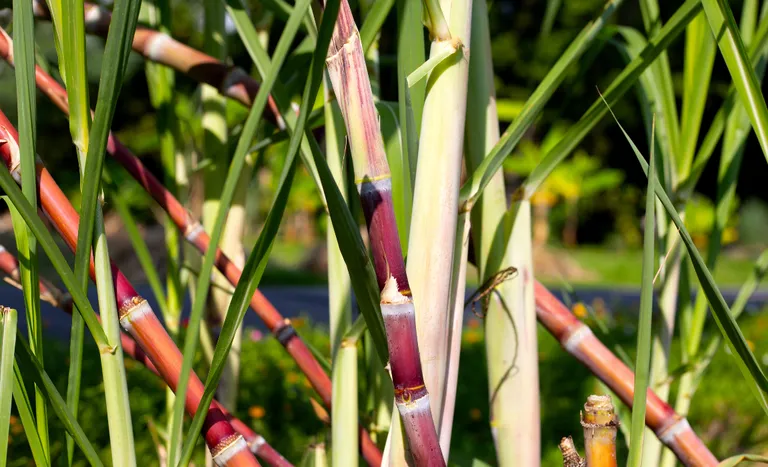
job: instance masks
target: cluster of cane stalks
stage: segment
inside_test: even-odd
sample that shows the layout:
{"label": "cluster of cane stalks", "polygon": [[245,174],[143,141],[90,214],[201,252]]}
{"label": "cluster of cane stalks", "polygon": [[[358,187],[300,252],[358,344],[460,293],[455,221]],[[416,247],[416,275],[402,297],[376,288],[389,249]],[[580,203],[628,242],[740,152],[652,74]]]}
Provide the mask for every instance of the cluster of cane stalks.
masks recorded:
{"label": "cluster of cane stalks", "polygon": [[[292,465],[279,453],[259,434],[255,432],[245,423],[230,414],[215,400],[214,404],[225,415],[235,430],[244,437],[251,451],[270,465],[287,467]],[[71,297],[44,278],[40,278],[40,299],[71,315],[73,304]],[[124,353],[162,379],[162,377],[152,362],[132,337],[121,331],[121,342]],[[21,288],[18,260],[4,246],[0,244],[0,270],[6,277],[6,281],[15,287]]]}
{"label": "cluster of cane stalks", "polygon": [[[426,5],[433,42],[431,55],[437,62],[425,106],[425,119],[451,110],[461,117],[446,119],[444,126],[423,124],[421,148],[432,148],[440,154],[419,153],[419,164],[430,164],[430,157],[444,157],[445,165],[438,165],[446,184],[434,193],[415,190],[414,213],[433,210],[436,196],[455,222],[441,224],[437,245],[457,244],[452,256],[439,253],[423,236],[410,235],[407,266],[401,244],[403,233],[396,220],[391,170],[386,155],[363,43],[347,0],[341,1],[326,63],[334,98],[340,109],[349,143],[355,180],[368,231],[389,355],[389,365],[395,399],[405,438],[405,446],[392,429],[386,455],[393,464],[405,455],[417,465],[446,465],[454,402],[446,402],[446,394],[455,391],[457,366],[456,329],[460,329],[463,301],[456,294],[464,289],[464,270],[432,281],[437,276],[419,267],[447,268],[466,260],[469,217],[465,211],[456,219],[460,204],[458,188],[467,93],[438,92],[442,89],[465,88],[472,79],[467,64],[471,42],[476,40],[469,26],[475,11],[472,2],[454,2],[446,17],[434,1]],[[589,369],[627,406],[633,403],[634,375],[564,304],[526,272],[523,278],[534,299],[537,319],[561,344],[563,348]],[[120,322],[125,332],[120,335],[123,351],[163,379],[172,391],[178,386],[182,363],[181,353],[152,310],[116,266],[112,265]],[[148,60],[167,66],[250,108],[260,90],[257,81],[242,71],[147,27],[137,27],[132,49]],[[202,433],[215,462],[221,465],[257,465],[254,454],[272,465],[291,465],[264,440],[215,400],[210,405]],[[167,214],[187,242],[203,255],[212,247],[208,233],[175,196],[111,133],[106,151],[131,174]],[[645,423],[684,465],[716,466],[718,462],[687,422],[649,388],[646,405]],[[566,466],[616,466],[615,442],[617,421],[610,398],[591,396],[582,419],[585,433],[586,460],[579,457],[569,437],[561,443]],[[249,304],[302,370],[326,407],[330,407],[333,395],[329,376],[289,322],[257,289]],[[41,209],[72,250],[76,249],[79,216],[40,161],[36,171]],[[0,109],[0,153],[9,172],[21,183],[17,132]],[[69,110],[67,93],[58,82],[37,66],[34,78],[39,89],[66,114]],[[96,5],[85,4],[86,30],[92,34],[107,35],[111,14]],[[214,265],[234,287],[240,282],[243,270],[217,247]],[[382,465],[382,453],[361,425],[358,432],[360,453],[369,465]],[[48,282],[40,281],[40,298],[71,314],[72,301]],[[203,396],[203,382],[192,372],[184,404],[188,415],[195,415]],[[0,252],[0,267],[12,281],[19,282],[18,262],[3,248]],[[268,98],[268,119],[279,129],[286,130],[286,121],[274,99]],[[14,66],[11,36],[0,30],[0,56]],[[433,309],[452,309],[427,332],[421,320],[435,315]],[[41,18],[49,18],[48,4],[34,0],[34,13]],[[440,347],[446,350],[424,358],[419,345],[431,352]],[[446,293],[424,293],[433,288]]]}
{"label": "cluster of cane stalks", "polygon": [[[415,460],[441,459],[435,428],[429,416],[429,404],[420,365],[412,366],[414,352],[418,351],[412,303],[405,267],[397,238],[390,191],[387,182],[388,167],[380,138],[369,147],[351,147],[360,193],[371,237],[377,277],[382,293],[382,309],[387,327],[393,379],[406,432],[428,434],[410,445]],[[542,285],[537,283],[535,289],[538,318],[569,352],[588,367],[625,402],[632,403],[633,372],[624,365]],[[258,84],[248,75],[153,30],[138,27],[132,47],[148,59],[171,67],[199,81],[213,85],[223,94],[248,106],[258,90]],[[122,341],[126,352],[174,386],[173,363],[167,362],[174,351],[160,352],[171,340],[162,337],[161,327],[143,299],[137,295],[115,267],[116,282],[120,291],[123,320],[135,341],[123,333]],[[108,151],[147,191],[168,214],[187,240],[203,254],[209,248],[209,239],[200,224],[145,166],[114,135],[110,135]],[[686,465],[716,465],[715,459],[685,421],[649,390],[647,424]],[[291,330],[290,323],[257,291],[250,302],[253,309],[292,355],[326,404],[330,406],[330,380],[298,336]],[[329,58],[331,76],[335,65],[357,73],[344,76],[345,80],[358,80],[363,89],[370,87],[362,53],[351,38],[357,33],[348,5],[343,2]],[[45,168],[40,166],[38,172],[43,208],[70,245],[74,245],[77,217]],[[238,429],[210,435],[213,449],[223,439],[242,434],[258,454],[272,465],[280,465],[282,457],[269,448],[265,441],[215,403],[211,408],[212,425],[229,423]],[[365,124],[376,123],[371,96],[356,101],[360,108],[344,107],[348,134],[366,133]],[[67,95],[63,87],[38,67],[35,74],[37,85],[62,111],[67,112]],[[234,286],[242,273],[227,256],[217,251],[216,266]],[[106,35],[110,16],[103,9],[99,14],[90,14],[86,22],[89,32]],[[378,463],[376,449],[363,431],[361,438],[362,452],[370,464]],[[0,55],[12,65],[12,42],[4,31],[0,36]],[[42,284],[41,293],[65,309],[72,304],[52,296],[53,288]],[[344,92],[352,84],[338,80],[334,87],[337,99],[344,102]],[[3,146],[9,169],[13,169],[11,143]],[[188,411],[194,413],[196,390],[188,392]],[[47,10],[41,2],[35,2],[37,14],[45,18]],[[282,115],[271,105],[273,122],[282,122]],[[14,135],[7,119],[4,123],[6,137]],[[161,370],[153,363],[152,354],[157,356]],[[4,269],[9,256],[0,255]],[[86,5],[87,9],[100,8],[94,5]],[[5,271],[13,274],[15,268],[11,267]],[[350,121],[360,124],[359,131]]]}

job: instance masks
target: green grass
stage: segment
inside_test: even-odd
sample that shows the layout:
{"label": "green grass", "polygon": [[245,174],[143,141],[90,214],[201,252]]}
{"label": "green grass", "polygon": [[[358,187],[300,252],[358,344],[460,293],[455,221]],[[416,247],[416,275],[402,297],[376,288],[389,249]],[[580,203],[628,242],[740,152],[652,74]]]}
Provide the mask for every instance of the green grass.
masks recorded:
{"label": "green grass", "polygon": [[[596,278],[578,279],[571,280],[572,284],[620,286],[639,286],[641,278],[642,260],[642,250],[615,250],[598,247],[581,247],[577,249],[561,250],[557,252],[570,257],[586,270],[595,274]],[[746,280],[753,268],[753,260],[739,257],[725,253],[718,261],[718,265],[713,276],[720,287],[738,287]],[[539,277],[543,281],[560,281],[558,277]]]}

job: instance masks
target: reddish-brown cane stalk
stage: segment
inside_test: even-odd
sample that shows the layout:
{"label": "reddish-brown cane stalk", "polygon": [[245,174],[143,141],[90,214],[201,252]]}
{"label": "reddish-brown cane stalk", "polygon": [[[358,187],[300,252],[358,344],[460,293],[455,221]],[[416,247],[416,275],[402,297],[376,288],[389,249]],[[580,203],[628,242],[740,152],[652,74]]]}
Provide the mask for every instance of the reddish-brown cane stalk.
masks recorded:
{"label": "reddish-brown cane stalk", "polygon": [[[206,83],[217,89],[220,93],[237,101],[248,107],[252,105],[260,85],[239,67],[229,66],[204,53],[177,41],[166,34],[141,26],[137,26],[132,45],[134,51],[152,61],[166,65],[189,76],[196,81]],[[85,2],[85,26],[88,33],[106,37],[111,21],[111,13],[103,7]],[[285,125],[279,110],[273,99],[269,96],[268,105],[271,112],[267,115],[271,122],[283,130]],[[38,18],[50,19],[50,13],[45,1],[33,0],[34,13]]]}
{"label": "reddish-brown cane stalk", "polygon": [[[146,300],[141,297],[113,263],[112,271],[121,325],[136,341],[151,359],[159,373],[173,391],[177,385],[183,356],[162,326]],[[249,450],[243,437],[235,431],[219,408],[212,405],[203,428],[203,432],[206,442],[218,464],[232,466],[259,465]],[[40,202],[43,212],[47,215],[69,247],[74,251],[76,247],[79,216],[42,163],[38,162],[36,167]],[[0,110],[0,156],[15,179],[19,180],[18,133]],[[185,408],[190,415],[196,412],[204,387],[200,379],[194,374],[190,379],[189,390],[192,396],[186,398]],[[90,273],[92,280],[95,275],[94,264],[91,258]]]}
{"label": "reddish-brown cane stalk", "polygon": [[[215,400],[213,404],[220,408],[235,430],[243,436],[253,453],[275,467],[293,467],[288,461],[266,442],[262,436],[256,433],[246,424],[232,415]],[[41,278],[39,283],[41,299],[51,304],[57,308],[71,315],[73,303],[70,296]],[[121,331],[121,342],[124,353],[142,365],[157,376],[162,378],[152,362],[149,358],[130,336]],[[11,283],[16,287],[21,288],[19,281],[19,270],[18,261],[4,246],[0,244],[0,270],[7,275]]]}
{"label": "reddish-brown cane stalk", "polygon": [[[198,249],[201,254],[205,254],[210,245],[210,238],[201,225],[146,167],[137,157],[133,154],[110,132],[108,141],[107,152],[112,156],[130,173],[167,213],[179,230],[183,232],[185,239]],[[296,333],[290,321],[284,318],[262,293],[257,289],[251,299],[250,305],[268,328],[293,358],[327,407],[331,407],[331,381],[307,346]],[[60,84],[38,66],[35,75],[38,88],[46,94],[64,113],[68,115],[67,93]],[[237,286],[243,271],[217,247],[215,265],[233,286]],[[360,448],[365,459],[370,465],[377,466],[381,464],[381,453],[366,431],[360,427]],[[11,38],[0,28],[0,56],[13,65]]]}
{"label": "reddish-brown cane stalk", "polygon": [[[567,307],[538,282],[535,282],[535,297],[538,319],[566,350],[584,365],[604,383],[626,404],[631,406],[633,400],[634,384],[634,373],[594,336],[590,328],[576,318]],[[694,467],[716,467],[719,462],[692,429],[686,419],[675,413],[674,409],[660,399],[652,390],[648,389],[646,407],[646,424],[667,447],[671,449],[684,465]]]}
{"label": "reddish-brown cane stalk", "polygon": [[445,466],[431,412],[429,397],[424,381],[417,338],[414,307],[399,239],[393,204],[391,179],[359,34],[347,0],[341,0],[339,12],[326,62],[331,82],[343,115],[352,154],[356,181],[368,229],[375,270],[381,294],[381,308],[387,337],[396,404],[401,415],[406,436],[415,465],[424,466]]}

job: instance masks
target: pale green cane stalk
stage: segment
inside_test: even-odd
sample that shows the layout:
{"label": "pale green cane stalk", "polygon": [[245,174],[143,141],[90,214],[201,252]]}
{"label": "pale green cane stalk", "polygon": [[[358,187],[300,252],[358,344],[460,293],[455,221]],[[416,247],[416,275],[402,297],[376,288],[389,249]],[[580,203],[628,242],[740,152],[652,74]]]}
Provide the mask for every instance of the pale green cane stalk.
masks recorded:
{"label": "pale green cane stalk", "polygon": [[[516,276],[499,284],[485,312],[485,338],[489,377],[490,425],[500,466],[523,465],[536,466],[540,463],[538,374],[535,303],[533,297],[532,241],[530,219],[530,201],[514,201],[511,211],[512,232],[507,245],[505,231],[506,194],[503,172],[496,172],[472,211],[472,227],[481,284],[501,270],[512,266],[518,269]],[[499,140],[499,125],[496,108],[494,82],[486,4],[484,0],[474,0],[472,17],[472,58],[470,62],[466,136],[466,154],[469,173],[475,170]]]}
{"label": "pale green cane stalk", "polygon": [[[452,277],[459,272],[453,269],[454,248],[457,224],[459,181],[463,151],[464,127],[467,101],[468,59],[471,25],[471,0],[443,0],[438,8],[429,4],[434,36],[438,37],[432,42],[431,55],[437,52],[447,41],[457,45],[458,51],[435,67],[428,79],[420,138],[412,216],[408,247],[407,270],[416,309],[416,320],[420,353],[426,387],[431,396],[431,410],[439,435],[447,372],[449,321],[451,311],[450,304],[454,296],[451,292]],[[451,36],[445,37],[434,10],[440,11],[445,15]]]}
{"label": "pale green cane stalk", "polygon": [[[398,27],[397,42],[398,115],[401,128],[404,129],[401,147],[404,168],[408,168],[408,177],[403,177],[403,185],[400,191],[407,199],[412,200],[413,186],[415,182],[419,138],[426,88],[426,81],[421,81],[408,88],[407,77],[425,62],[425,49],[422,22],[423,8],[421,0],[397,0]],[[399,413],[393,410],[392,418],[384,451],[385,461],[389,458],[403,459],[405,455],[405,448]],[[404,256],[408,255],[408,242],[412,212],[412,201],[404,209],[396,210],[396,214],[402,221],[397,224]],[[398,196],[395,191],[393,195]]]}
{"label": "pale green cane stalk", "polygon": [[11,410],[13,380],[14,352],[16,341],[17,319],[17,310],[4,307],[0,307],[0,388],[4,389],[0,393],[0,440],[4,440],[0,444],[0,465],[5,466],[7,462],[8,443],[4,441],[8,439]]}
{"label": "pale green cane stalk", "polygon": [[[340,251],[337,238],[328,214],[327,233],[329,300],[329,315],[332,370],[331,441],[332,465],[341,467],[358,465],[357,426],[358,403],[357,382],[357,351],[356,342],[348,342],[342,338],[352,324],[351,293],[351,282],[347,268]],[[332,89],[326,76],[325,87],[326,102],[324,106],[326,142],[326,157],[329,168],[342,194],[347,202],[347,191],[343,166],[346,135],[343,118],[336,100],[330,97]]]}
{"label": "pale green cane stalk", "polygon": [[[205,197],[202,220],[204,229],[209,233],[213,230],[228,165],[226,109],[226,98],[220,95],[216,89],[207,85],[202,85],[204,144],[205,155],[211,163],[204,173]],[[242,268],[245,262],[242,240],[245,224],[245,201],[251,170],[244,170],[237,182],[237,187],[225,224],[220,247],[237,266]],[[226,8],[218,2],[205,2],[205,23],[204,36],[206,53],[224,61],[227,53],[226,34],[224,22]],[[232,346],[217,394],[219,400],[229,411],[234,411],[236,406],[242,333],[239,328]],[[231,296],[231,288],[212,287],[209,293],[207,325],[210,331],[225,319]],[[213,283],[227,284],[226,279],[220,272],[213,270]]]}
{"label": "pale green cane stalk", "polygon": [[[13,54],[16,64],[16,94],[18,106],[18,122],[22,191],[25,197],[33,206],[37,206],[37,186],[35,166],[36,160],[36,92],[34,75],[35,57],[34,21],[31,3],[20,0],[14,0],[13,5]],[[43,327],[39,295],[37,241],[27,226],[18,222],[18,227],[14,229],[20,261],[19,267],[27,315],[29,339],[33,353],[42,366],[43,359]],[[39,387],[35,386],[35,409],[37,429],[46,458],[50,461],[50,447],[47,408],[47,404]]]}
{"label": "pale green cane stalk", "polygon": [[451,296],[449,307],[448,331],[446,365],[447,365],[443,391],[442,410],[441,408],[439,431],[441,449],[446,460],[449,456],[456,401],[458,379],[465,303],[467,261],[470,229],[470,213],[463,212],[458,215],[454,251],[450,292]]}
{"label": "pale green cane stalk", "polygon": [[[87,89],[80,84],[83,80],[87,80],[84,58],[76,57],[80,50],[85,51],[84,40],[85,42],[83,11],[84,7],[83,3],[67,1],[67,11],[73,18],[69,21],[63,21],[62,14],[63,7],[62,0],[48,0],[48,5],[53,23],[55,43],[58,56],[62,57],[59,61],[59,69],[69,96],[68,102],[70,113],[69,123],[71,135],[77,151],[80,166],[84,167],[88,144],[90,125],[90,106],[88,100],[88,93],[82,94],[82,90]],[[77,417],[79,402],[82,368],[82,357],[85,326],[82,316],[78,313],[73,313],[70,336],[70,360],[66,399],[69,408]],[[74,441],[68,433],[66,439],[68,465],[72,465],[74,452]],[[68,51],[76,61],[64,59]],[[71,69],[72,76],[68,82],[67,64]],[[67,50],[64,49],[64,34],[69,38],[66,42]]]}
{"label": "pale green cane stalk", "polygon": [[[96,112],[102,118],[97,128],[89,130],[89,105],[88,100],[84,30],[83,22],[65,21],[65,32],[62,43],[64,67],[69,80],[66,84],[79,98],[77,103],[70,102],[70,107],[75,109],[73,115],[78,119],[72,125],[73,138],[80,143],[78,147],[80,159],[81,189],[83,196],[82,215],[78,231],[78,252],[76,256],[76,272],[84,289],[87,285],[88,250],[93,249],[95,276],[102,326],[113,351],[100,353],[101,358],[113,465],[121,466],[136,465],[136,461],[129,400],[123,355],[120,343],[120,328],[111,267],[101,205],[103,198],[99,187],[108,132],[121,82],[128,50],[138,15],[138,3],[127,2],[117,7],[105,50],[107,57],[102,66],[100,96]],[[78,19],[82,19],[82,7],[74,0],[69,0],[65,5],[65,16],[77,15]],[[79,136],[88,131],[88,138]],[[91,139],[97,144],[92,148]],[[102,148],[99,154],[95,147]]]}
{"label": "pale green cane stalk", "polygon": [[[160,155],[163,168],[165,186],[173,194],[179,196],[176,180],[176,148],[174,130],[175,123],[174,96],[175,74],[173,69],[147,61],[145,65],[145,73],[147,78],[150,100],[156,112],[158,134],[160,141]],[[180,275],[181,265],[179,232],[169,217],[165,215],[164,224],[164,231],[166,251],[166,282],[165,305],[161,307],[166,328],[175,340],[178,336],[179,324],[183,303],[183,289]],[[169,0],[142,1],[141,17],[149,26],[170,35],[171,9]],[[166,401],[165,408],[167,415],[166,429],[169,434],[172,429],[172,413],[175,396],[171,388],[166,388]],[[166,452],[170,452],[171,436],[167,436]]]}
{"label": "pale green cane stalk", "polygon": [[[171,193],[178,196],[177,177],[177,152],[175,138],[176,117],[174,107],[174,97],[175,75],[173,69],[147,61],[145,67],[151,104],[156,111],[158,136],[160,141],[160,154],[165,178],[164,184]],[[166,327],[173,338],[177,336],[183,298],[183,292],[180,277],[179,233],[172,221],[165,215],[165,235],[167,259],[166,293],[168,306],[161,308]],[[148,25],[165,34],[170,34],[171,8],[168,0],[143,1],[141,17]]]}
{"label": "pale green cane stalk", "polygon": [[307,448],[307,450],[299,465],[301,467],[326,467],[328,466],[326,449],[324,444],[313,444]]}
{"label": "pale green cane stalk", "polygon": [[99,307],[104,330],[109,340],[116,347],[113,354],[105,353],[101,354],[105,396],[107,400],[107,413],[113,466],[136,466],[136,461],[130,407],[123,354],[120,344],[120,328],[117,305],[114,293],[114,286],[102,211],[100,207],[96,211],[96,217],[94,227],[94,258]]}

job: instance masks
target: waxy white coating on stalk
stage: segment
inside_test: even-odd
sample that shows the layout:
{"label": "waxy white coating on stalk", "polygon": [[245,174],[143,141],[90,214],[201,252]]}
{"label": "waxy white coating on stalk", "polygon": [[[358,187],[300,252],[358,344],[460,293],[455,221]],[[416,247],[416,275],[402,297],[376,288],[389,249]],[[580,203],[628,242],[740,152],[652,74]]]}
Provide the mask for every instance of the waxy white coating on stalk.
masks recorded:
{"label": "waxy white coating on stalk", "polygon": [[186,240],[191,243],[194,243],[201,233],[204,233],[203,225],[199,222],[195,222],[189,226],[184,234]]}
{"label": "waxy white coating on stalk", "polygon": [[228,439],[223,440],[214,450],[213,456],[213,462],[218,466],[226,466],[229,461],[235,456],[245,450],[247,451],[249,448],[247,443],[241,435],[237,434]]}
{"label": "waxy white coating on stalk", "polygon": [[692,431],[692,430],[686,418],[680,418],[674,423],[670,426],[662,430],[658,436],[661,441],[666,445],[671,445],[679,434]]}
{"label": "waxy white coating on stalk", "polygon": [[407,416],[423,413],[428,413],[430,410],[430,403],[429,396],[427,395],[421,397],[402,402],[398,401],[399,411],[403,419],[403,423],[407,425],[408,423]]}
{"label": "waxy white coating on stalk", "polygon": [[160,61],[161,58],[165,55],[164,50],[176,41],[167,34],[162,32],[157,32],[148,39],[145,48],[145,53],[147,58],[154,62]]}
{"label": "waxy white coating on stalk", "polygon": [[145,299],[138,297],[133,297],[131,306],[120,314],[120,324],[127,333],[132,334],[134,330],[133,327],[133,323],[137,322],[143,319],[147,316],[154,314],[149,304]]}
{"label": "waxy white coating on stalk", "polygon": [[590,328],[582,323],[577,329],[568,335],[563,344],[563,348],[570,353],[576,352],[584,339],[591,337],[594,335]]}
{"label": "waxy white coating on stalk", "polygon": [[261,447],[265,444],[266,444],[266,440],[260,435],[257,435],[253,440],[248,443],[250,451],[254,454],[257,454]]}
{"label": "waxy white coating on stalk", "polygon": [[249,443],[249,447],[252,453],[257,454],[260,449],[260,448],[266,444],[266,440],[260,435],[258,435]]}

